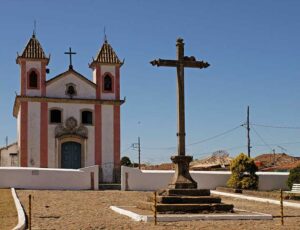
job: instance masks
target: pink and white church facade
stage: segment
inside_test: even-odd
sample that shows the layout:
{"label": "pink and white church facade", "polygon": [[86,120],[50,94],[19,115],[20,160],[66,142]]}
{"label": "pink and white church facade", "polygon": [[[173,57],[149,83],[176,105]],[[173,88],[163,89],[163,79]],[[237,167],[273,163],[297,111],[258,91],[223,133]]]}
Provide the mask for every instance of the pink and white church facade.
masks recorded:
{"label": "pink and white church facade", "polygon": [[73,69],[71,62],[68,70],[48,80],[46,78],[50,56],[46,56],[41,45],[35,35],[33,34],[21,55],[17,56],[16,62],[20,67],[20,95],[16,96],[13,110],[13,114],[17,119],[17,139],[19,154],[19,166],[24,167],[61,168],[80,168],[95,165],[99,165],[100,180],[104,182],[112,182],[118,180],[120,169],[120,107],[125,101],[120,99],[120,69],[123,63],[119,59],[111,46],[106,39],[97,55],[89,66],[92,71],[92,80],[90,80]]}

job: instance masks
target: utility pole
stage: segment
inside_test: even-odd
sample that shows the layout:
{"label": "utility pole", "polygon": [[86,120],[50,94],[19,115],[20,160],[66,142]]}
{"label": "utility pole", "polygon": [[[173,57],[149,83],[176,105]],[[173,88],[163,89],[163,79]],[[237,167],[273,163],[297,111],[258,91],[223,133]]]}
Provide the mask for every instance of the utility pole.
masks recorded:
{"label": "utility pole", "polygon": [[140,160],[141,154],[140,141],[140,137],[138,137],[138,159],[139,169],[141,169],[141,160],[140,162],[141,158]]}
{"label": "utility pole", "polygon": [[141,169],[141,150],[140,137],[138,137],[138,143],[134,143],[132,144],[132,148],[136,149],[137,147],[138,151],[138,168]]}
{"label": "utility pole", "polygon": [[250,159],[250,148],[251,150],[250,141],[250,126],[249,122],[250,124],[249,119],[249,105],[247,108],[247,133],[248,147],[248,156]]}
{"label": "utility pole", "polygon": [[276,156],[275,153],[275,149],[273,149],[273,165],[275,165],[275,160]]}

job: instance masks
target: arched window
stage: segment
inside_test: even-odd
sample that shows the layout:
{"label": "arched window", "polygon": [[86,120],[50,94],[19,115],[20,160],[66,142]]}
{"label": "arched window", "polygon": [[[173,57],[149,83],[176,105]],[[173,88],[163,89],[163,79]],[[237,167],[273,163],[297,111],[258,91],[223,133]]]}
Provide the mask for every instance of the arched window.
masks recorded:
{"label": "arched window", "polygon": [[62,114],[61,110],[56,109],[52,109],[51,111],[50,109],[50,123],[61,123],[62,118]]}
{"label": "arched window", "polygon": [[38,77],[35,71],[32,71],[29,76],[29,88],[38,88]]}
{"label": "arched window", "polygon": [[92,125],[93,123],[93,113],[90,111],[82,111],[81,118],[81,123],[84,124]]}
{"label": "arched window", "polygon": [[108,75],[107,74],[104,78],[104,91],[112,91],[112,77]]}

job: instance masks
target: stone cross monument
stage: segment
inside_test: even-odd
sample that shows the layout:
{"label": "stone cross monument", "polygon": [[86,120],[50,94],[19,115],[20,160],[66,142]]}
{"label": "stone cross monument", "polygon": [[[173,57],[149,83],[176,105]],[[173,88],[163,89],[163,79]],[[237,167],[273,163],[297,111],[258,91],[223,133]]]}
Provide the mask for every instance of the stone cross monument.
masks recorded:
{"label": "stone cross monument", "polygon": [[184,55],[184,44],[182,38],[178,38],[176,43],[177,49],[177,60],[170,60],[160,59],[149,62],[154,66],[177,67],[177,103],[178,111],[177,116],[178,122],[178,131],[177,135],[178,139],[178,151],[176,156],[172,156],[171,159],[175,166],[175,173],[171,182],[172,183],[168,185],[170,189],[197,189],[197,184],[192,178],[189,172],[189,164],[193,158],[192,156],[186,156],[185,151],[185,116],[184,93],[184,68],[206,68],[210,65],[207,62],[199,61],[198,62],[194,56],[188,57]]}

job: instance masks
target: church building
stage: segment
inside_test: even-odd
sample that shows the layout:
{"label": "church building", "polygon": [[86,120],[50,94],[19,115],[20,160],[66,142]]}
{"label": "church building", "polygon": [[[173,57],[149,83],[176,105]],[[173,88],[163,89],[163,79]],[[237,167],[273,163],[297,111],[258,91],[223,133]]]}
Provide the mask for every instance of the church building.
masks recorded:
{"label": "church building", "polygon": [[120,107],[125,101],[120,99],[120,69],[123,63],[119,59],[111,46],[106,39],[97,55],[89,65],[92,72],[92,81],[75,70],[72,65],[72,51],[66,53],[70,55],[70,64],[68,70],[47,80],[45,75],[49,73],[48,65],[51,57],[45,54],[40,43],[33,33],[21,55],[17,56],[16,62],[20,67],[20,94],[16,96],[12,115],[17,118],[17,138],[19,161],[20,167],[65,168],[77,169],[94,165],[99,165],[100,181],[105,182],[112,182],[118,180],[120,169]]}

